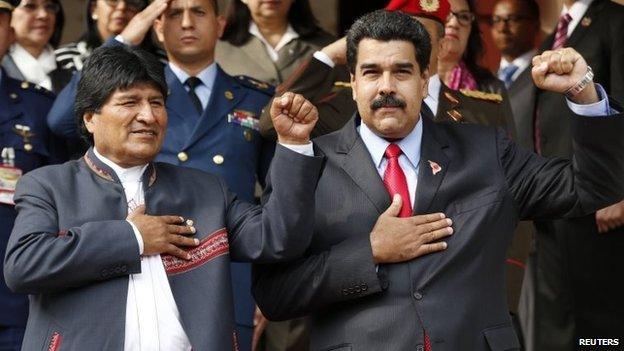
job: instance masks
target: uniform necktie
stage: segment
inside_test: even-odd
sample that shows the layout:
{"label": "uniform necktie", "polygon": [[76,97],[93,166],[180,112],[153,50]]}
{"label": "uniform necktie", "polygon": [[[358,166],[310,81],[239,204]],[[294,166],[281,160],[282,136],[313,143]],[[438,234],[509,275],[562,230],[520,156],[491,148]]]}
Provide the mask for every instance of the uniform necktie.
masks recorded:
{"label": "uniform necktie", "polygon": [[572,21],[572,17],[567,13],[560,17],[559,21],[557,25],[555,37],[552,47],[553,50],[558,49],[564,46],[568,38],[568,27],[571,21]]}
{"label": "uniform necktie", "polygon": [[512,78],[515,73],[518,69],[519,67],[513,64],[511,64],[499,71],[499,77],[504,83],[506,88],[508,88],[511,84],[513,82]]}
{"label": "uniform necktie", "polygon": [[195,91],[195,88],[201,84],[202,84],[201,80],[196,77],[192,76],[187,79],[185,83],[189,88],[188,94],[194,106],[199,114],[201,116],[203,112],[203,108],[200,100]]}
{"label": "uniform necktie", "polygon": [[393,197],[396,193],[400,195],[402,199],[402,207],[398,217],[408,217],[412,215],[412,208],[407,183],[405,175],[399,163],[398,159],[402,152],[402,151],[398,145],[392,143],[387,148],[385,152],[385,156],[387,160],[387,165],[384,174],[383,182],[391,197]]}

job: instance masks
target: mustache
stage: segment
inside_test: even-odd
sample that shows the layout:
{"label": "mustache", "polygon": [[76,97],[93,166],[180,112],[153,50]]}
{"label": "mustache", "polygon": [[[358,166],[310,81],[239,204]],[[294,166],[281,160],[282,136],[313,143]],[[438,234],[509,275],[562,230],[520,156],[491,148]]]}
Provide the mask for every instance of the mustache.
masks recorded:
{"label": "mustache", "polygon": [[403,100],[396,97],[392,93],[387,95],[383,95],[376,99],[372,101],[370,107],[372,110],[376,110],[380,108],[387,107],[394,107],[405,108],[407,103]]}

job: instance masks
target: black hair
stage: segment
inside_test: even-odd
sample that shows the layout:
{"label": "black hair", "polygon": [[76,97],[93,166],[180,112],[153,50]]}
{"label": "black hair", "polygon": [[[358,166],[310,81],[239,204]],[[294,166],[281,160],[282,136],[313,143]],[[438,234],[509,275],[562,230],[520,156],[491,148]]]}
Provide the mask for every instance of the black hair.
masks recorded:
{"label": "black hair", "polygon": [[527,14],[531,20],[539,21],[540,17],[540,12],[538,3],[534,0],[516,0],[518,4],[520,4],[524,6],[524,7],[528,12]]}
{"label": "black hair", "polygon": [[429,34],[422,24],[403,12],[397,11],[378,10],[361,16],[351,27],[347,33],[347,61],[350,72],[354,74],[357,62],[358,44],[364,39],[372,39],[386,42],[387,41],[398,40],[411,42],[413,45],[417,62],[422,72],[428,68],[431,49],[431,42]]}
{"label": "black hair", "polygon": [[57,48],[59,46],[63,32],[65,21],[64,11],[60,0],[50,0],[59,6],[59,11],[55,15],[55,26],[54,31],[49,41],[49,43],[53,48]]}
{"label": "black hair", "polygon": [[84,113],[97,113],[109,99],[111,95],[119,89],[126,89],[141,83],[154,85],[166,98],[168,90],[164,74],[164,66],[151,54],[141,49],[122,45],[117,45],[96,48],[86,61],[78,83],[75,104],[75,111],[80,134],[89,144],[93,145],[93,137],[85,128],[83,117]]}
{"label": "black hair", "polygon": [[[227,21],[222,40],[227,41],[235,46],[240,46],[246,43],[251,37],[249,30],[249,25],[252,20],[251,12],[247,6],[239,0],[230,0],[226,15]],[[294,0],[288,12],[288,22],[299,35],[302,38],[309,38],[321,31],[313,14],[310,5],[309,0]]]}
{"label": "black hair", "polygon": [[[468,69],[473,75],[475,79],[478,83],[484,80],[495,78],[493,74],[487,69],[479,65],[478,61],[483,55],[485,50],[481,36],[481,32],[476,17],[475,20],[471,22],[471,26],[466,48],[462,57],[465,64]],[[470,11],[475,14],[473,1],[467,1]]]}

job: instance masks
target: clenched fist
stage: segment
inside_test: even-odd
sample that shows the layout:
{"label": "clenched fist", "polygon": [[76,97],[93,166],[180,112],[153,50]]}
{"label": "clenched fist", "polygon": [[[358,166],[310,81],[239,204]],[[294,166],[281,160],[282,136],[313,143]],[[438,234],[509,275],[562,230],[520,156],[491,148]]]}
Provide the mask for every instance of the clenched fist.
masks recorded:
{"label": "clenched fist", "polygon": [[279,142],[285,144],[307,144],[310,140],[310,134],[318,118],[318,112],[315,106],[301,95],[290,92],[286,92],[280,97],[275,98],[272,102],[270,112],[274,127],[277,133]]}

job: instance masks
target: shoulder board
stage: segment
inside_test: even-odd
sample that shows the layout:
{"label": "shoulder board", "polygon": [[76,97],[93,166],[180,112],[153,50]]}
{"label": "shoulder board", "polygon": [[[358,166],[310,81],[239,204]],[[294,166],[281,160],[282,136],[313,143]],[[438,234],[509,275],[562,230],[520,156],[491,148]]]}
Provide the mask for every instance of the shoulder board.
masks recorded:
{"label": "shoulder board", "polygon": [[488,93],[481,91],[476,90],[460,89],[460,92],[465,96],[473,98],[492,102],[501,103],[503,100],[502,95],[495,93]]}
{"label": "shoulder board", "polygon": [[265,82],[243,75],[236,76],[238,82],[242,85],[249,88],[259,91],[268,95],[274,95],[275,91],[275,87]]}
{"label": "shoulder board", "polygon": [[345,88],[351,88],[351,83],[349,82],[337,81],[335,82],[334,83],[334,87]]}

